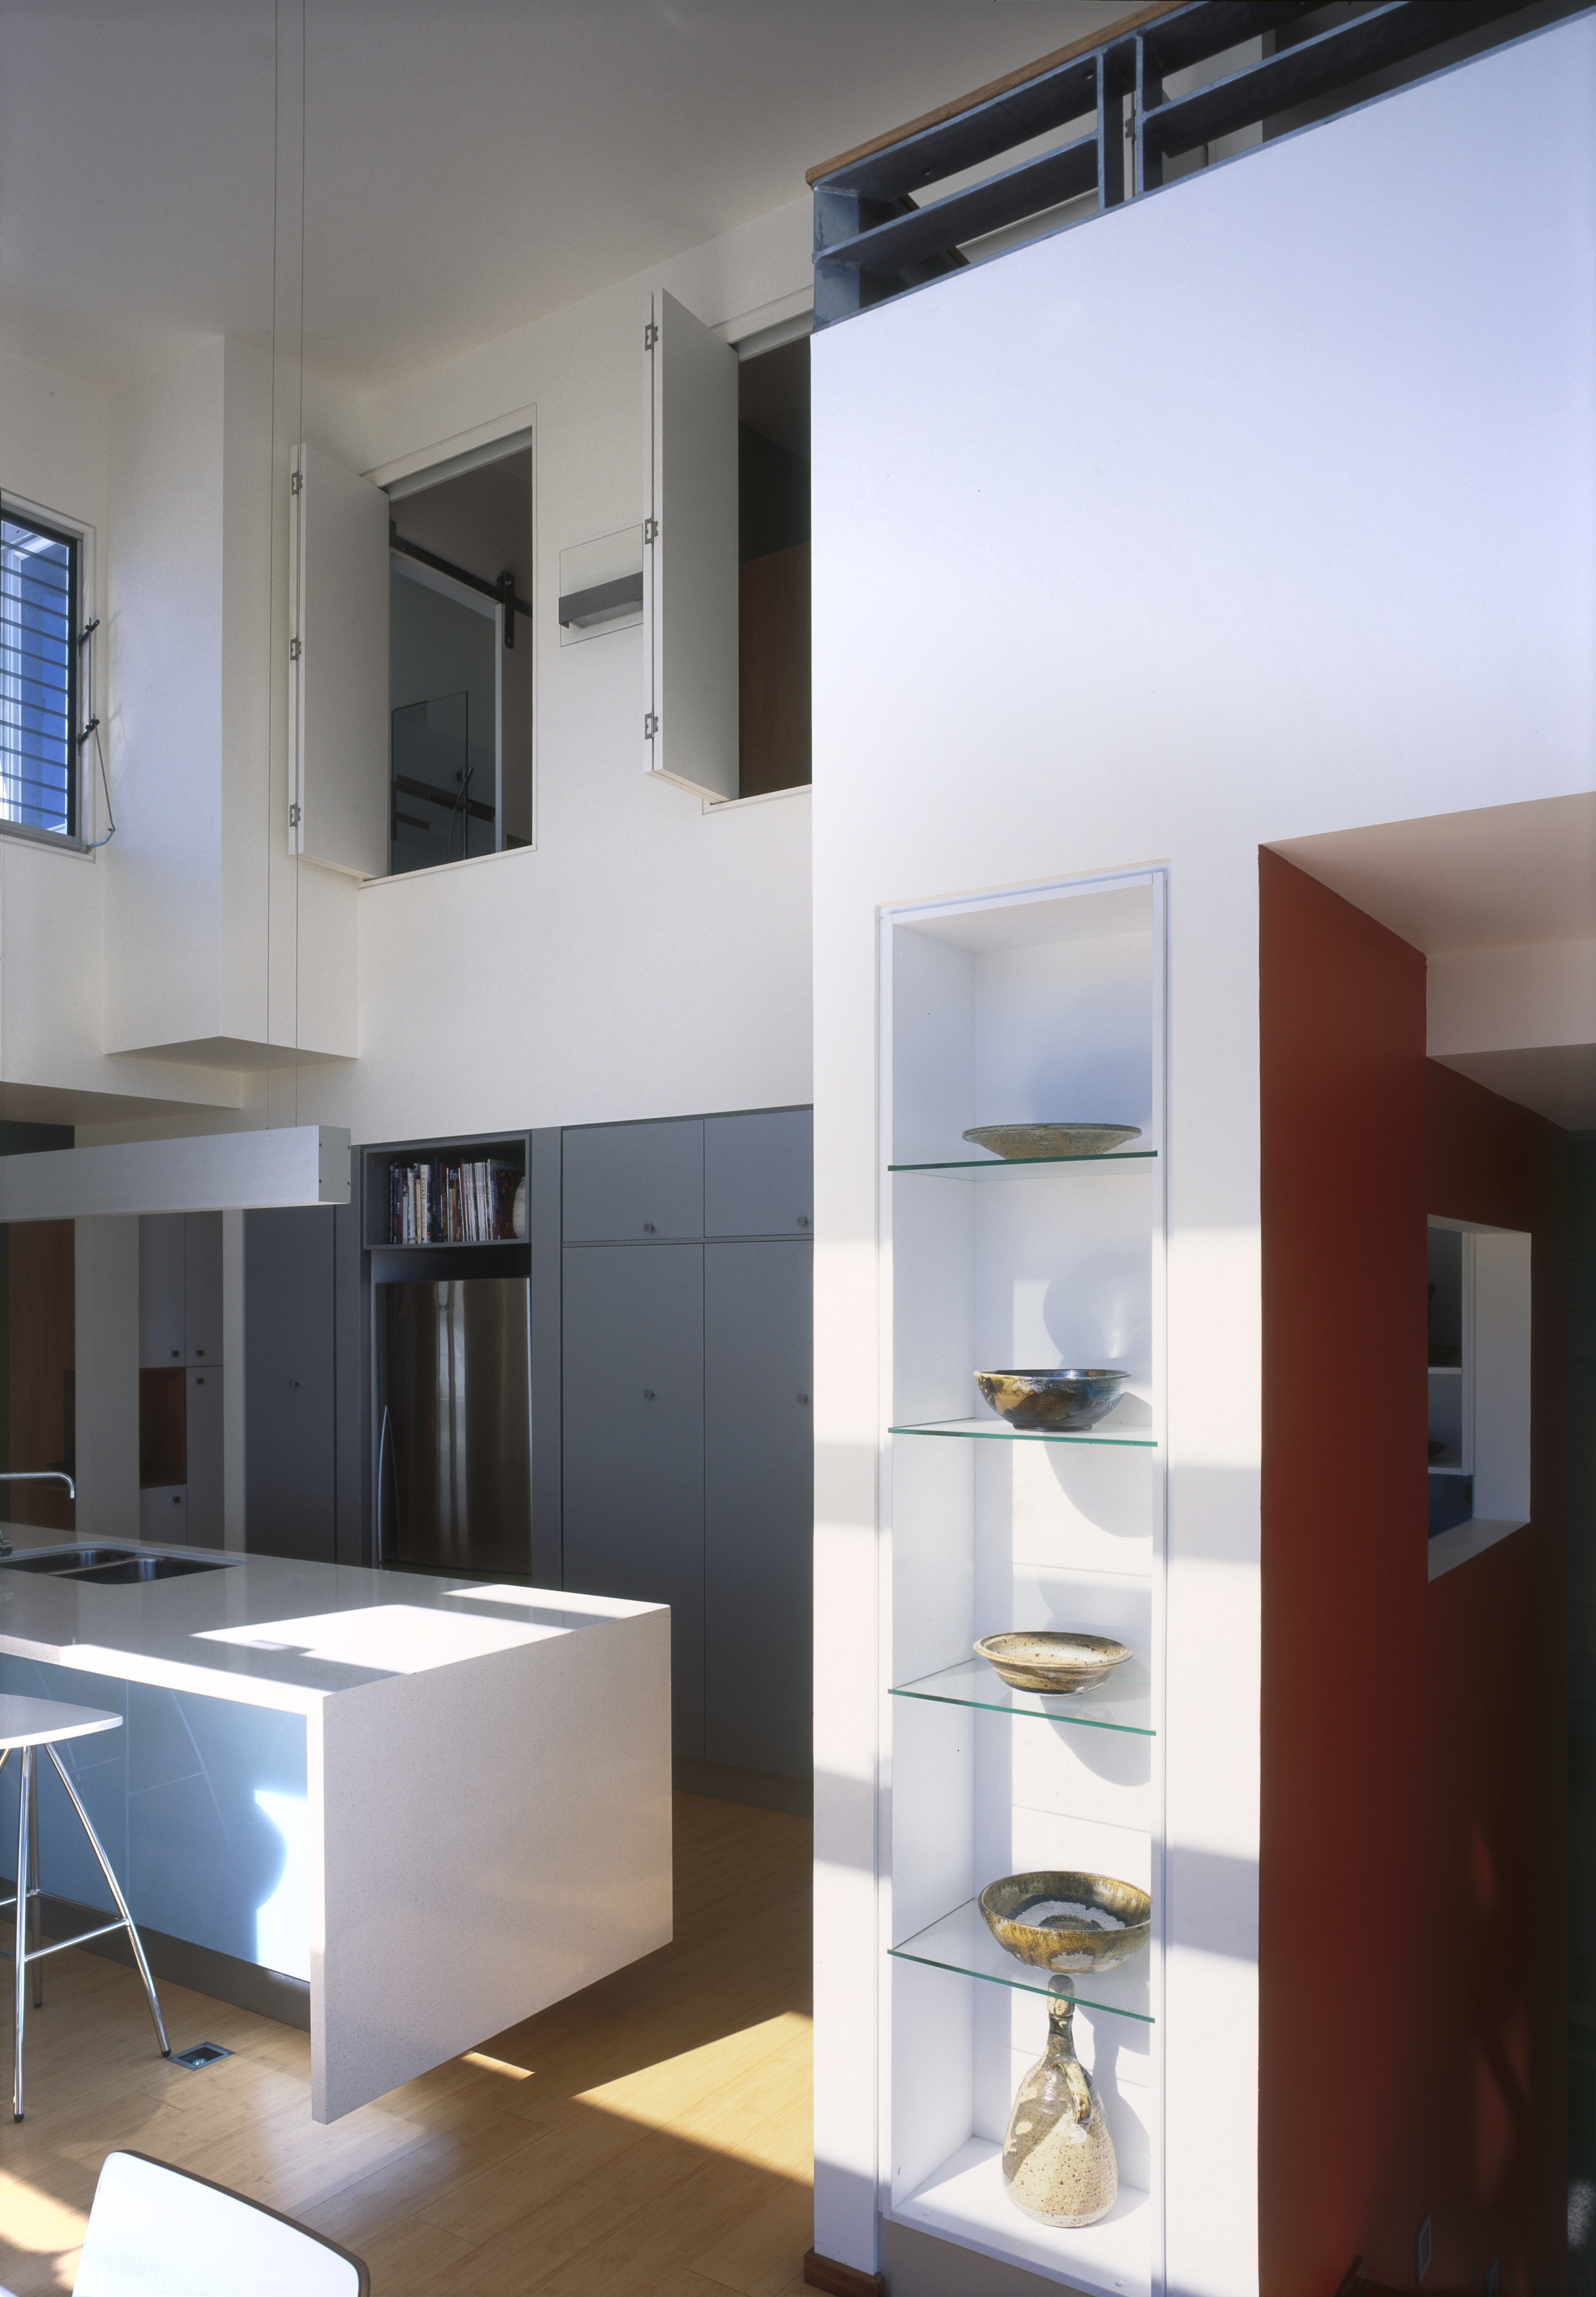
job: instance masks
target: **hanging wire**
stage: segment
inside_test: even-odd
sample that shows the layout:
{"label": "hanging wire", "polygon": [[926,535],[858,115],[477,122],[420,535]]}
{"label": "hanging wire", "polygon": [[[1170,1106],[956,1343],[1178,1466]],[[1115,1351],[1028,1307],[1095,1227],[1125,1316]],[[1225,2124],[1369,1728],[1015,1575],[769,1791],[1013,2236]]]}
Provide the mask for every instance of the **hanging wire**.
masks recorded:
{"label": "hanging wire", "polygon": [[277,338],[278,180],[280,141],[280,0],[274,0],[274,56],[272,202],[272,267],[269,340],[270,363],[267,471],[268,514],[268,566],[266,658],[267,671],[266,728],[265,959],[266,1116],[267,1130],[272,1123],[271,1075],[271,867],[273,828],[273,637],[276,593],[276,524],[277,507],[276,456],[276,398]]}
{"label": "hanging wire", "polygon": [[[299,366],[296,442],[304,438],[305,294],[306,136],[308,76],[305,0],[300,0],[300,145],[299,284]],[[300,1121],[300,899],[303,836],[302,831],[294,849],[293,975],[294,1003],[293,1107],[295,1126]]]}

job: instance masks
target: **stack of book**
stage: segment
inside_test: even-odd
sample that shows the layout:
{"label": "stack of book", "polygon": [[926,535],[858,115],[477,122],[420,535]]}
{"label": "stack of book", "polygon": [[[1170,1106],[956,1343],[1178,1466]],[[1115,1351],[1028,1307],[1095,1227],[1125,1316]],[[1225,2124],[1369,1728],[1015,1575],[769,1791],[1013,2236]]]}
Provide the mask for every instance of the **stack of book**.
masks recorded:
{"label": "stack of book", "polygon": [[526,1235],[524,1177],[519,1166],[491,1157],[470,1161],[439,1159],[390,1166],[391,1239],[394,1244],[470,1243],[519,1240]]}

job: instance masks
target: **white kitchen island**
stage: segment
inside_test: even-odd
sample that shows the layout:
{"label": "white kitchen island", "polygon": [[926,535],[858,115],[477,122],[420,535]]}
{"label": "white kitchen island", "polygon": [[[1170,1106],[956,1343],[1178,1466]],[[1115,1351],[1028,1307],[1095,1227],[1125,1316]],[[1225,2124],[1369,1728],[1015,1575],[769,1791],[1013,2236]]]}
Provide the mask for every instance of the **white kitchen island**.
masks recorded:
{"label": "white kitchen island", "polygon": [[[548,1591],[127,1543],[119,1553],[171,1555],[216,1567],[132,1585],[66,1578],[33,1568],[53,1551],[34,1546],[0,1563],[0,1689],[118,1708],[128,1727],[95,1741],[78,1781],[140,1922],[309,1981],[313,2117],[328,2122],[670,1940],[671,1935],[670,1619],[665,1607]],[[45,1892],[103,1904],[104,1889],[72,1842],[58,1781],[40,1796]],[[11,1870],[16,1795],[9,1773],[0,1775],[0,1870]]]}

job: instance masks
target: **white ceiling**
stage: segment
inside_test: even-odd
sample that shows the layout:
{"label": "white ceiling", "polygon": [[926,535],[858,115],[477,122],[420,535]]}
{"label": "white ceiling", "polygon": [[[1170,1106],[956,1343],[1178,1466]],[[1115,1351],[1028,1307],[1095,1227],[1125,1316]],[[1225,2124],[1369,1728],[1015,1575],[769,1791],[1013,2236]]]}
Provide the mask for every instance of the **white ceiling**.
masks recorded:
{"label": "white ceiling", "polygon": [[1596,1009],[1585,1007],[1583,1028],[1570,1025],[1567,996],[1549,972],[1538,1003],[1534,989],[1507,1000],[1518,1043],[1504,1044],[1501,1001],[1489,996],[1492,974],[1505,982],[1513,969],[1507,952],[1596,938],[1596,793],[1586,793],[1394,822],[1275,843],[1271,849],[1433,959],[1467,951],[1502,953],[1476,974],[1473,1017],[1481,1031],[1468,1044],[1469,999],[1450,998],[1441,1048],[1436,1045],[1434,997],[1437,968],[1431,968],[1431,1055],[1489,1089],[1572,1130],[1596,1126]]}
{"label": "white ceiling", "polygon": [[364,390],[425,366],[804,196],[805,168],[1115,19],[1127,0],[0,0],[0,350],[116,379],[218,333],[263,340],[271,319],[274,152],[283,160],[280,208],[291,236],[297,227],[301,6],[304,21],[306,365]]}
{"label": "white ceiling", "polygon": [[1271,849],[1427,954],[1557,943],[1596,937],[1596,792],[1420,818],[1273,843]]}

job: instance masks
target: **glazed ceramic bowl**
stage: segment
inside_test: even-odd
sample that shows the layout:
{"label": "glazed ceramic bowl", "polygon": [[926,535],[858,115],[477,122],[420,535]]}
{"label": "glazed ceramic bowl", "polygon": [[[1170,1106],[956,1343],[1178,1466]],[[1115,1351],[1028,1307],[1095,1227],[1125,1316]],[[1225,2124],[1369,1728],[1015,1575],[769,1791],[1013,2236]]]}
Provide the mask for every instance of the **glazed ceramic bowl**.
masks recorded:
{"label": "glazed ceramic bowl", "polygon": [[980,1126],[965,1131],[961,1138],[1008,1161],[1104,1155],[1140,1135],[1140,1127],[1120,1124],[1030,1123]]}
{"label": "glazed ceramic bowl", "polygon": [[983,1395],[997,1412],[1018,1429],[1078,1431],[1089,1428],[1109,1412],[1130,1373],[1116,1369],[1065,1367],[1050,1370],[978,1370],[974,1376]]}
{"label": "glazed ceramic bowl", "polygon": [[1005,1877],[988,1885],[980,1895],[980,1909],[993,1936],[1015,1958],[1032,1966],[1058,1972],[1105,1972],[1126,1961],[1146,1946],[1150,1935],[1150,1899],[1146,1892],[1114,1878],[1074,1871],[1045,1870]]}
{"label": "glazed ceramic bowl", "polygon": [[1128,1646],[1113,1639],[1085,1634],[1057,1631],[1013,1631],[982,1637],[973,1645],[976,1655],[988,1661],[1005,1683],[1019,1690],[1041,1693],[1072,1693],[1103,1680],[1133,1655]]}

